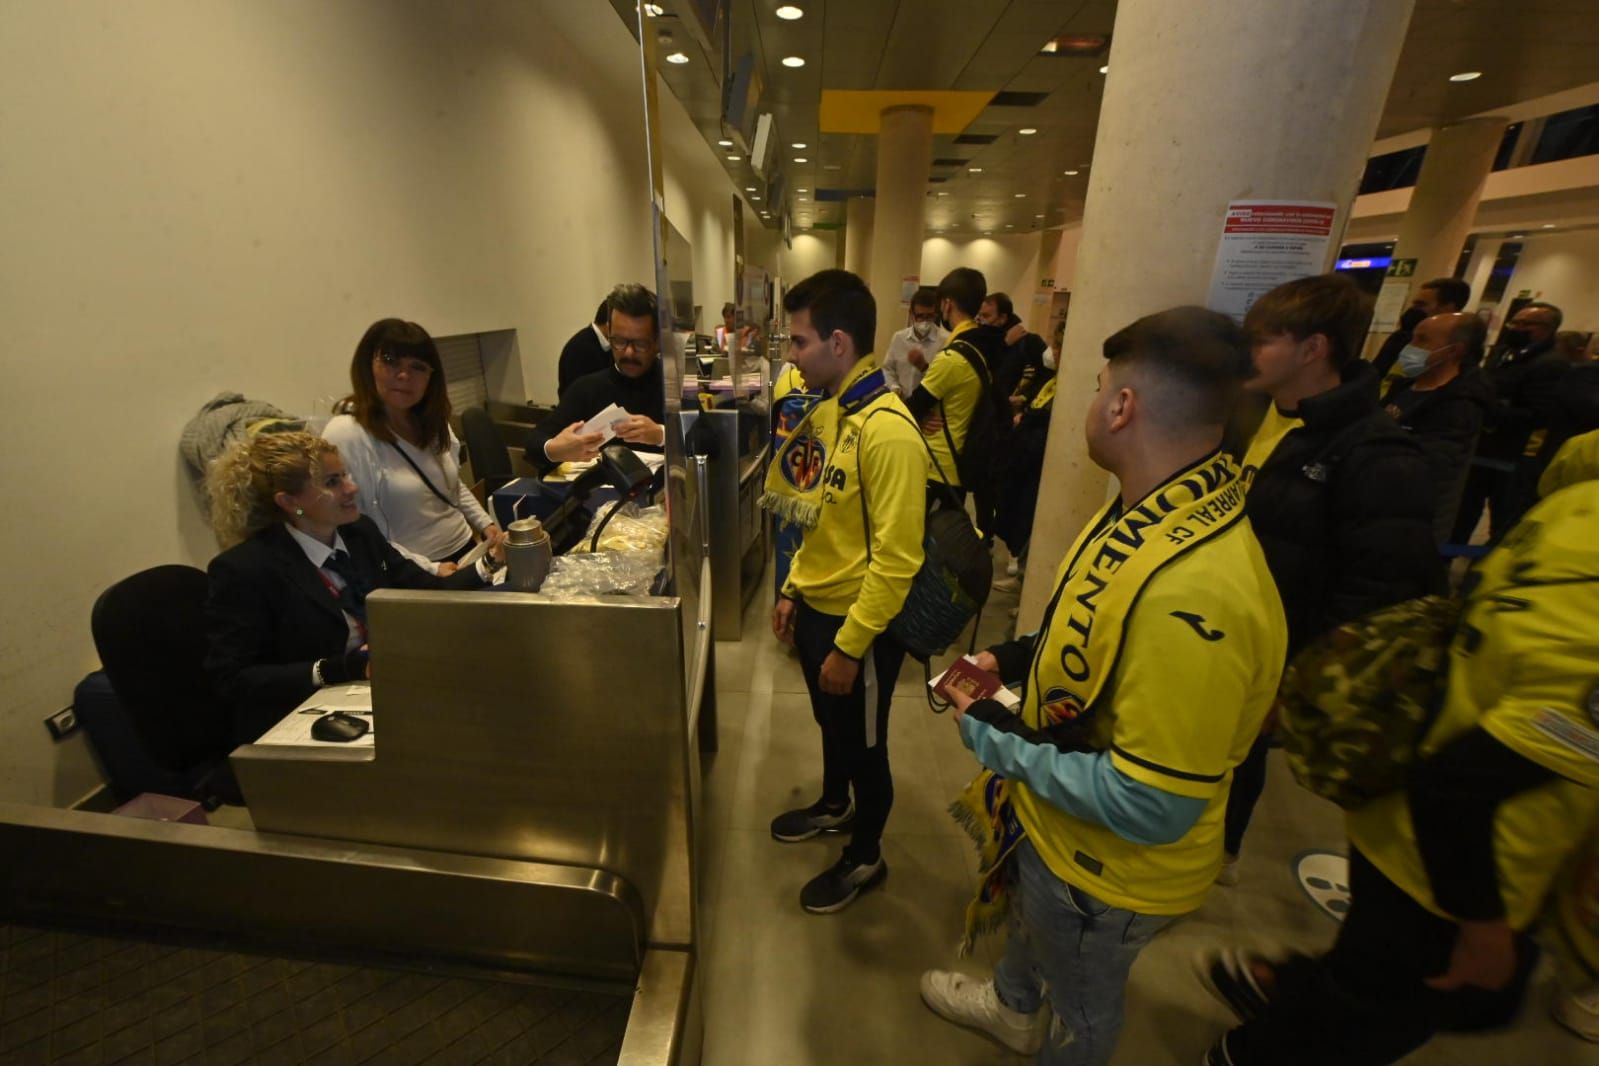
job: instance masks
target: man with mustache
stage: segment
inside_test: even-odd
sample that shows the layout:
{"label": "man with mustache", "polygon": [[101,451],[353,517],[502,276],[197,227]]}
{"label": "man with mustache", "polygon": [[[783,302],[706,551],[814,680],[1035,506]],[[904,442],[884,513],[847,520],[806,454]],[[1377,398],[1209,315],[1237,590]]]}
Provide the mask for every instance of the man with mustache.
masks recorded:
{"label": "man with mustache", "polygon": [[612,366],[577,379],[564,393],[554,411],[529,434],[526,452],[528,460],[543,473],[563,462],[595,459],[604,440],[601,433],[581,433],[584,422],[614,403],[630,414],[611,425],[618,438],[639,451],[660,451],[664,444],[664,390],[659,359],[659,328],[656,296],[649,290],[638,284],[620,284],[607,297]]}

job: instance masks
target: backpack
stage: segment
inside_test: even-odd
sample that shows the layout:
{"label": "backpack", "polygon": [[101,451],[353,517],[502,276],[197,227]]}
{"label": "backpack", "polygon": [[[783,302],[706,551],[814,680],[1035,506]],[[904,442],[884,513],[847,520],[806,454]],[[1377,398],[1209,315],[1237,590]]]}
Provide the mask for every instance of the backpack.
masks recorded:
{"label": "backpack", "polygon": [[[995,405],[993,378],[986,358],[978,348],[963,337],[950,341],[945,350],[959,353],[976,373],[982,390],[968,424],[963,448],[957,449],[946,419],[942,430],[947,447],[954,458],[961,484],[971,492],[977,513],[978,527],[984,530],[991,530],[995,506],[992,472],[998,450],[999,418]],[[943,404],[940,400],[939,411],[943,416]]]}
{"label": "backpack", "polygon": [[1449,649],[1461,616],[1461,601],[1443,596],[1427,596],[1387,607],[1332,629],[1307,645],[1291,662],[1280,683],[1275,712],[1288,763],[1297,781],[1310,791],[1350,810],[1404,786],[1409,769],[1419,759],[1419,749],[1441,706],[1449,665]]}
{"label": "backpack", "polygon": [[[992,559],[990,551],[965,511],[937,493],[929,493],[930,501],[926,512],[923,543],[924,560],[914,577],[901,610],[889,624],[888,633],[924,664],[955,642],[985,603],[992,581]],[[865,422],[885,409],[916,427],[907,414],[888,408],[869,413],[861,429],[862,446],[857,449],[857,467],[868,563],[871,559],[871,526],[864,473],[859,454],[864,451]],[[929,446],[928,455],[942,476],[943,472]],[[917,437],[927,446],[918,426]]]}

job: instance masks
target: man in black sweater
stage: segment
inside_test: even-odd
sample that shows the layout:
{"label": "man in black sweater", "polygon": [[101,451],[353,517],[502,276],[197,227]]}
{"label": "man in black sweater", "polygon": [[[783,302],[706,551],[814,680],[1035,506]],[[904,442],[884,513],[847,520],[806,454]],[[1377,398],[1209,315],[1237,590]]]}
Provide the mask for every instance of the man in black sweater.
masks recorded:
{"label": "man in black sweater", "polygon": [[[1444,568],[1432,537],[1436,494],[1425,453],[1378,404],[1378,377],[1358,353],[1370,311],[1353,281],[1343,274],[1328,274],[1287,282],[1257,299],[1244,322],[1251,335],[1256,374],[1246,387],[1269,396],[1272,402],[1244,457],[1243,475],[1249,485],[1245,508],[1278,588],[1287,618],[1289,657],[1332,627],[1388,605],[1444,589]],[[1263,737],[1234,773],[1224,843],[1229,860],[1218,880],[1225,885],[1236,882],[1236,856],[1265,781],[1267,742]]]}
{"label": "man in black sweater", "polygon": [[566,343],[561,352],[558,365],[558,398],[564,396],[568,388],[579,379],[589,374],[605,369],[611,365],[611,345],[606,331],[609,324],[609,300],[602,300],[596,312],[593,322],[577,332]]}
{"label": "man in black sweater", "polygon": [[629,446],[646,451],[660,451],[664,444],[664,388],[659,356],[659,332],[656,297],[641,285],[625,284],[615,288],[607,299],[612,364],[578,379],[562,395],[555,410],[529,433],[525,457],[543,473],[562,462],[595,459],[606,439],[602,432],[582,433],[584,423],[614,403],[629,414],[613,422],[610,429]]}

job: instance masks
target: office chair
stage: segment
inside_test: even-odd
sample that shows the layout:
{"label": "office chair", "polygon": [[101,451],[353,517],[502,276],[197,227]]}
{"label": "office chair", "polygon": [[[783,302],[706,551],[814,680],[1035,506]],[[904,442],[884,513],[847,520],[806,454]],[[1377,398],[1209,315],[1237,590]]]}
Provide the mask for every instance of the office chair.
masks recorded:
{"label": "office chair", "polygon": [[205,572],[188,566],[163,565],[138,572],[104,590],[91,611],[91,632],[120,715],[94,696],[93,675],[79,688],[92,702],[79,716],[112,780],[113,791],[150,791],[154,779],[165,779],[160,791],[176,790],[214,806],[217,801],[240,802],[227,763],[231,742],[229,717],[210,685],[203,668],[207,647],[204,613],[209,584]]}
{"label": "office chair", "polygon": [[501,439],[497,428],[485,407],[475,406],[464,409],[461,414],[462,432],[474,478],[485,482],[485,491],[488,495],[515,478],[509,451]]}

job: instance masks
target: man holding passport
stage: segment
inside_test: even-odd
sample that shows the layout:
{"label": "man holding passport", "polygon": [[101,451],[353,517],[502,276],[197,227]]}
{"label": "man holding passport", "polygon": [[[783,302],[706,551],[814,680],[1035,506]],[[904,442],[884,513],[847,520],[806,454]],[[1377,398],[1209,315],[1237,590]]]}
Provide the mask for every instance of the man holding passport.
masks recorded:
{"label": "man holding passport", "polygon": [[1018,710],[950,690],[963,740],[985,769],[957,802],[958,816],[981,844],[982,885],[967,914],[967,941],[1010,920],[1007,950],[989,982],[943,970],[923,974],[921,995],[932,1010],[1047,1064],[1102,1064],[1111,1060],[1121,1027],[1127,974],[1140,949],[1165,925],[1200,906],[1222,862],[1222,823],[1232,769],[1248,753],[1273,699],[1284,655],[1285,623],[1275,586],[1244,512],[1238,466],[1220,449],[1224,425],[1251,363],[1247,338],[1227,317],[1196,307],[1181,307],[1141,319],[1104,341],[1106,361],[1085,425],[1089,456],[1118,479],[1120,492],[1082,532],[1062,562],[1040,631],[979,655],[979,665],[1022,689]]}
{"label": "man holding passport", "polygon": [[889,388],[872,348],[876,325],[876,304],[864,281],[848,271],[826,269],[789,290],[783,303],[790,316],[790,356],[808,387],[823,395],[789,436],[769,468],[762,506],[806,529],[772,613],[774,634],[797,647],[815,718],[822,731],[823,787],[819,801],[774,818],[770,832],[781,843],[804,841],[821,833],[854,831],[839,861],[803,886],[800,905],[810,913],[836,913],[887,878],[879,842],[894,798],[887,748],[889,704],[905,651],[885,630],[901,608],[922,560],[928,449],[902,400]]}

